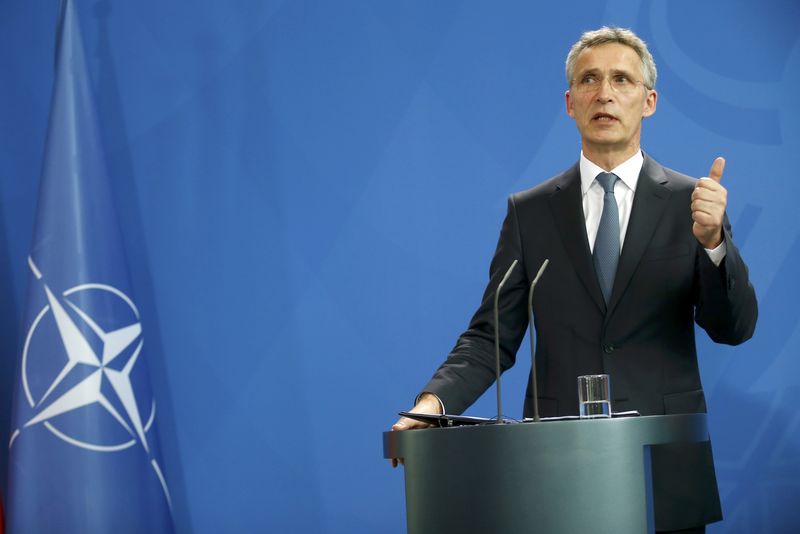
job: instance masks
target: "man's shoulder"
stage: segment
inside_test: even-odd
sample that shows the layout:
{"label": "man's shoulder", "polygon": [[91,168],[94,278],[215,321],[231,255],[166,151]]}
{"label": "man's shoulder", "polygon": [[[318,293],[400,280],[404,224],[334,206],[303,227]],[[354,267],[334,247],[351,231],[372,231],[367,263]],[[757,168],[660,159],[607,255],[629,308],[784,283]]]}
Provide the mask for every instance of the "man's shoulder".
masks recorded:
{"label": "man's shoulder", "polygon": [[665,186],[672,191],[693,190],[697,180],[696,178],[662,165],[650,156],[646,155],[642,168],[641,177],[649,178]]}
{"label": "man's shoulder", "polygon": [[[534,203],[547,199],[559,192],[571,188],[580,191],[580,164],[576,162],[566,170],[545,180],[530,188],[510,195],[511,201],[516,205]],[[663,165],[645,153],[641,177],[652,180],[675,192],[693,190],[698,179],[691,176]]]}
{"label": "man's shoulder", "polygon": [[528,189],[514,193],[510,195],[512,202],[516,205],[532,202],[536,202],[550,197],[557,192],[571,186],[569,185],[579,186],[580,182],[580,173],[578,163],[574,163],[571,167],[564,171],[547,179]]}

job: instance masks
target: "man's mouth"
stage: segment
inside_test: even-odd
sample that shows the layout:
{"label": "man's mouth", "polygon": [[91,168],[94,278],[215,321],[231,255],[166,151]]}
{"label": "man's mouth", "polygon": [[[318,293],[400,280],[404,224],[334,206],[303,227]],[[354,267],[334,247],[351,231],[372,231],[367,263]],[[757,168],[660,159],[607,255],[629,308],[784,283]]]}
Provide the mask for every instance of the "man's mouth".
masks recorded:
{"label": "man's mouth", "polygon": [[600,112],[602,113],[597,113],[593,115],[592,120],[597,122],[608,123],[613,122],[618,120],[615,116],[608,113],[604,113]]}

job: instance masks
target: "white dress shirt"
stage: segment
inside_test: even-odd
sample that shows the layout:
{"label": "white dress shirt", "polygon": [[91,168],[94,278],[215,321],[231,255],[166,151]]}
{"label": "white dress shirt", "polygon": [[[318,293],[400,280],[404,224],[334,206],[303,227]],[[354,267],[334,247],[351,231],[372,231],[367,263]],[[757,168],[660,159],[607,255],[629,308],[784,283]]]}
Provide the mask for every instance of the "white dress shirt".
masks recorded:
{"label": "white dress shirt", "polygon": [[[591,252],[593,251],[602,212],[604,199],[604,190],[596,179],[597,175],[606,171],[585,157],[581,150],[580,165],[582,203],[588,240]],[[644,161],[642,153],[639,149],[633,156],[610,171],[619,177],[614,186],[614,193],[618,205],[620,236],[620,253],[622,251],[630,217],[634,196],[640,172]],[[713,263],[718,267],[726,253],[724,241],[714,249],[705,249]]]}

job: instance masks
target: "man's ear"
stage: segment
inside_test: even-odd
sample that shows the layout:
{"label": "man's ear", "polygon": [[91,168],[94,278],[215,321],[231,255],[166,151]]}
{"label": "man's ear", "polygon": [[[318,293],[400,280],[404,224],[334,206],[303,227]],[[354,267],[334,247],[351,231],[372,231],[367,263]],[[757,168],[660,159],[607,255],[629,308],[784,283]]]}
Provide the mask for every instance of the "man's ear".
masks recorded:
{"label": "man's ear", "polygon": [[571,95],[569,90],[568,90],[566,91],[565,92],[565,99],[566,111],[569,116],[574,118],[574,112],[572,108],[572,104]]}
{"label": "man's ear", "polygon": [[656,110],[658,97],[658,93],[654,90],[648,90],[643,110],[643,118],[649,117],[653,115]]}

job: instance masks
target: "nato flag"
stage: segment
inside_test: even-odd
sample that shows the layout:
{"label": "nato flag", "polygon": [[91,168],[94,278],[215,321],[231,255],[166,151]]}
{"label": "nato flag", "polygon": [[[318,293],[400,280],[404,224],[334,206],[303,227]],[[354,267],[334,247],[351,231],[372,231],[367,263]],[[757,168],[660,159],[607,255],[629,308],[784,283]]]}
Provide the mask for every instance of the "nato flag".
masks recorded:
{"label": "nato flag", "polygon": [[9,478],[6,513],[9,533],[96,533],[173,532],[169,487],[162,465],[156,430],[157,409],[150,387],[146,361],[146,335],[131,287],[120,230],[106,171],[86,68],[76,9],[69,0],[61,2],[56,43],[55,77],[34,234],[28,264],[30,273],[9,450]]}

